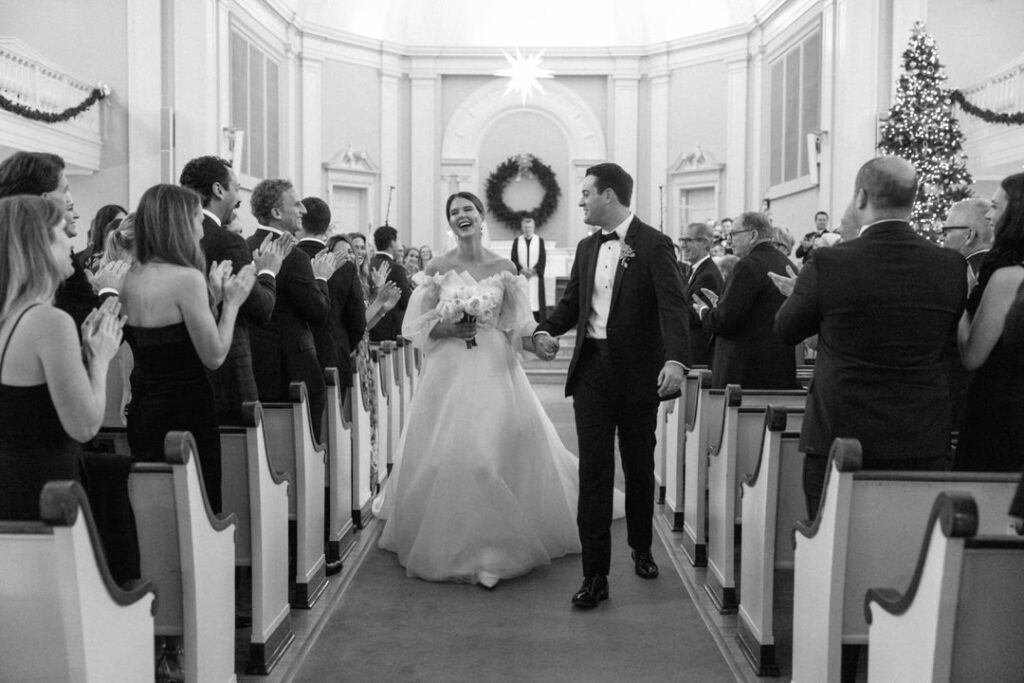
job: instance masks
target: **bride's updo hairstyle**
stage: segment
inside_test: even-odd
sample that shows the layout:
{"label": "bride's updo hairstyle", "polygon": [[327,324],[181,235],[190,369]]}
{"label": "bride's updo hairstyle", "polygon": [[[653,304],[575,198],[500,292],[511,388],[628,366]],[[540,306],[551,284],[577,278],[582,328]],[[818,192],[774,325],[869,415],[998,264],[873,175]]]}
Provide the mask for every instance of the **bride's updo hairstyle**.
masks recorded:
{"label": "bride's updo hairstyle", "polygon": [[471,202],[482,216],[486,213],[482,201],[474,194],[467,191],[460,191],[449,196],[446,203],[445,213],[446,223],[449,218],[451,206],[456,198],[461,198]]}

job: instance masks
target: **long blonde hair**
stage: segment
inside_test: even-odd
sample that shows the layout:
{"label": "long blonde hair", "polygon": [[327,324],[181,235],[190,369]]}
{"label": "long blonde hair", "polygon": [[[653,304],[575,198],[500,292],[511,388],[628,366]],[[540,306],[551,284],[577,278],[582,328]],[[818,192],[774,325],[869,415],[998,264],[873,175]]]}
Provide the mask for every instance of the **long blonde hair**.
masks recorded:
{"label": "long blonde hair", "polygon": [[0,199],[0,320],[25,303],[35,299],[51,299],[63,279],[60,267],[52,254],[51,247],[54,241],[54,229],[65,216],[54,202],[37,196],[17,195]]}
{"label": "long blonde hair", "polygon": [[134,228],[135,236],[135,255],[138,262],[144,264],[155,260],[177,265],[196,268],[205,275],[206,271],[205,259],[192,228],[193,215],[201,208],[199,195],[191,190],[168,184],[158,184],[148,189],[142,196],[135,214]]}

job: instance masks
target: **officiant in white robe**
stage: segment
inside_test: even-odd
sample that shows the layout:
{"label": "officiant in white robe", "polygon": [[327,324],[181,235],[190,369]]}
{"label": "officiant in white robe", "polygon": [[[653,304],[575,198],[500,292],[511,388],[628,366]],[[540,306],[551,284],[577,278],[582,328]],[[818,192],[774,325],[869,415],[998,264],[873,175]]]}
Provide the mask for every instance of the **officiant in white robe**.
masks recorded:
{"label": "officiant in white robe", "polygon": [[524,217],[521,221],[522,234],[514,239],[512,247],[511,259],[520,274],[527,278],[529,289],[529,298],[535,320],[542,323],[546,318],[546,299],[544,279],[544,271],[546,260],[545,240],[535,234],[536,226],[533,217]]}

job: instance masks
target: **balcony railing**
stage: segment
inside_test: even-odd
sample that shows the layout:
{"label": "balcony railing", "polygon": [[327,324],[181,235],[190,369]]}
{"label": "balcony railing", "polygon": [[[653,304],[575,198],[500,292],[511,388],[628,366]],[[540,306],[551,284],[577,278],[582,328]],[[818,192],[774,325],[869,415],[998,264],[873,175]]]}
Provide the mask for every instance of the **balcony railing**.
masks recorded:
{"label": "balcony railing", "polygon": [[[1022,55],[1019,63],[1008,69],[1000,72],[971,87],[962,89],[965,98],[971,103],[979,107],[997,112],[1012,112],[1024,110],[1024,55]],[[980,119],[972,116],[964,116],[961,120],[961,127],[966,135],[991,125]]]}
{"label": "balcony railing", "polygon": [[[89,96],[95,86],[70,76],[49,63],[40,55],[19,40],[0,37],[0,92],[10,100],[32,108],[49,112],[59,112],[77,105]],[[43,123],[0,110],[5,122],[0,128],[6,133],[0,133],[0,144],[14,149],[45,150],[62,154],[67,162],[87,170],[98,170],[102,145],[100,109],[102,105],[98,104],[67,122],[51,124]]]}

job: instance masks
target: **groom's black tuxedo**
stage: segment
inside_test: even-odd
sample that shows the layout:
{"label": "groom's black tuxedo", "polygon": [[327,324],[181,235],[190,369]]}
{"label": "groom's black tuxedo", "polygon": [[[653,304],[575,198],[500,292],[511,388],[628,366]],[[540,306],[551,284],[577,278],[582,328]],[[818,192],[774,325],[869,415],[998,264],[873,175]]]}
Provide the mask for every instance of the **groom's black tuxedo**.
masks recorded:
{"label": "groom's black tuxedo", "polygon": [[659,372],[667,361],[690,365],[684,287],[670,239],[634,217],[626,232],[612,286],[605,341],[584,338],[591,314],[596,270],[601,248],[599,232],[580,241],[565,293],[549,317],[537,329],[557,337],[575,326],[578,338],[568,373],[566,396],[573,396],[580,455],[580,492],[577,518],[583,554],[584,576],[607,575],[610,567],[612,502],[614,475],[614,441],[617,430],[626,488],[626,510],[629,546],[638,551],[649,551],[652,540],[652,520],[654,504],[654,447],[659,397],[657,393]]}
{"label": "groom's black tuxedo", "polygon": [[[624,265],[621,257],[616,269],[607,328],[608,344],[613,361],[623,374],[627,384],[629,400],[636,403],[658,403],[657,376],[666,361],[673,360],[689,367],[690,361],[685,295],[671,239],[634,217],[623,242],[635,253]],[[568,283],[561,300],[545,322],[536,329],[557,336],[576,326],[578,338],[568,373],[566,396],[574,395],[584,332],[590,317],[600,230],[579,242]]]}

